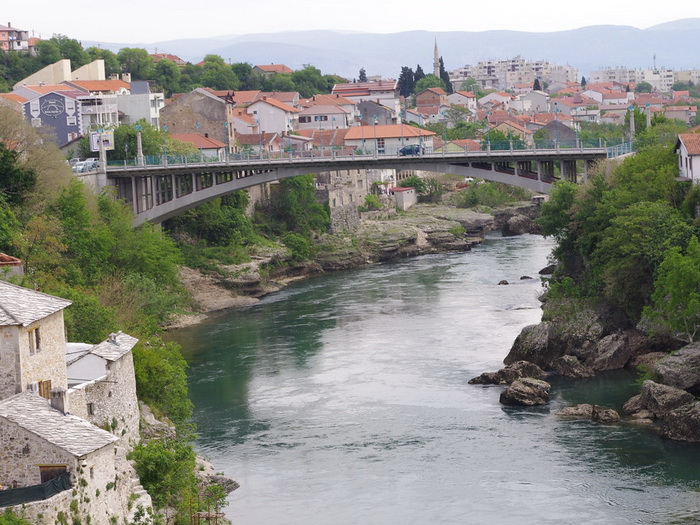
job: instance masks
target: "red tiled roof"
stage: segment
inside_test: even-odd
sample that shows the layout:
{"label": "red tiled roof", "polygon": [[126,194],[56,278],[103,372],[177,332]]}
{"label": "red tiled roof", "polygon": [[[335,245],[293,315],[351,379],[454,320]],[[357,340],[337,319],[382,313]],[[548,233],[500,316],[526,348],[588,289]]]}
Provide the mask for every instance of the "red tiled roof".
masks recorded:
{"label": "red tiled roof", "polygon": [[287,66],[282,64],[272,64],[268,65],[256,65],[255,67],[267,73],[293,73],[293,70]]}
{"label": "red tiled roof", "polygon": [[476,98],[476,96],[474,93],[466,91],[458,91],[454,93],[457,94],[458,94],[468,98]]}
{"label": "red tiled roof", "polygon": [[16,94],[10,93],[0,93],[0,98],[4,99],[11,102],[19,104],[24,104],[22,103],[26,102],[29,100]]}
{"label": "red tiled roof", "polygon": [[315,105],[354,105],[355,103],[350,100],[345,98],[338,94],[332,95],[318,94],[308,99],[301,99],[299,103],[301,106],[308,107]]}
{"label": "red tiled roof", "polygon": [[236,141],[241,145],[251,145],[249,146],[264,144],[268,144],[272,142],[277,142],[282,140],[277,133],[267,133],[263,132],[262,134],[244,134],[236,133]]}
{"label": "red tiled roof", "polygon": [[467,151],[477,151],[481,150],[481,144],[473,139],[462,139],[458,140],[451,141],[455,144]]}
{"label": "red tiled roof", "polygon": [[700,155],[700,133],[685,133],[678,135],[678,140],[682,142],[688,151],[689,155]]}
{"label": "red tiled roof", "polygon": [[188,133],[186,134],[170,134],[171,138],[183,142],[189,143],[193,145],[197,148],[208,149],[215,149],[226,148],[225,144],[215,139],[196,133]]}
{"label": "red tiled roof", "polygon": [[274,98],[269,97],[265,97],[258,99],[250,105],[256,104],[261,102],[266,103],[278,108],[286,112],[292,113],[296,113],[300,112],[300,110],[282,102]]}
{"label": "red tiled roof", "polygon": [[324,130],[310,129],[298,130],[298,134],[304,137],[313,139],[313,145],[318,147],[339,146],[344,146],[344,141],[347,136],[349,129],[345,128],[346,129],[338,129]]}
{"label": "red tiled roof", "polygon": [[394,124],[390,125],[355,126],[349,129],[345,139],[350,140],[382,138],[398,138],[403,137],[405,138],[425,136],[434,136],[436,133],[408,125],[402,124]]}

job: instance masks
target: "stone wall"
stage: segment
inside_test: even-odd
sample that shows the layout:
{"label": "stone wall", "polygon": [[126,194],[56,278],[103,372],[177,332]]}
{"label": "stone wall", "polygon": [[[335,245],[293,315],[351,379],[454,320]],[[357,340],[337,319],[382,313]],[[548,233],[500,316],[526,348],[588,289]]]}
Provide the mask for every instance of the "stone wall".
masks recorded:
{"label": "stone wall", "polygon": [[0,400],[11,396],[19,392],[18,388],[20,372],[18,359],[19,351],[19,326],[4,326],[0,328]]}
{"label": "stone wall", "polygon": [[353,205],[347,206],[340,206],[331,209],[330,215],[331,221],[331,232],[335,234],[338,233],[350,233],[357,230],[360,225],[360,214],[357,206]]}
{"label": "stone wall", "polygon": [[[125,443],[138,442],[139,438],[139,413],[132,352],[128,352],[121,359],[107,364],[107,377],[103,380],[91,381],[70,389],[67,394],[69,410],[72,414],[82,418],[97,426],[113,433]],[[88,403],[92,403],[92,415],[88,409]]]}
{"label": "stone wall", "polygon": [[20,487],[37,485],[41,483],[40,471],[37,465],[65,465],[70,473],[76,466],[76,458],[66,451],[23,429],[16,424],[0,417],[0,467],[0,485],[12,487],[14,482]]}
{"label": "stone wall", "polygon": [[[19,385],[18,392],[27,390],[30,383],[51,380],[51,388],[60,387],[67,389],[65,354],[65,339],[63,311],[61,310],[38,321],[26,327],[19,327],[18,339],[21,364],[21,372],[18,379]],[[40,330],[40,350],[30,356],[29,337],[29,331],[37,328]]]}

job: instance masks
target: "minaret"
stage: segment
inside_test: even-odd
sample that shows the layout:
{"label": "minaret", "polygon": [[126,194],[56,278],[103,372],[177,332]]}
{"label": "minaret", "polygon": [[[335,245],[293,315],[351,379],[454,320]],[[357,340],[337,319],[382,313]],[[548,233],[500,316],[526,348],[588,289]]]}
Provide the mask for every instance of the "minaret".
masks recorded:
{"label": "minaret", "polygon": [[436,77],[440,78],[440,73],[439,54],[437,42],[436,38],[435,41],[434,52],[433,73]]}

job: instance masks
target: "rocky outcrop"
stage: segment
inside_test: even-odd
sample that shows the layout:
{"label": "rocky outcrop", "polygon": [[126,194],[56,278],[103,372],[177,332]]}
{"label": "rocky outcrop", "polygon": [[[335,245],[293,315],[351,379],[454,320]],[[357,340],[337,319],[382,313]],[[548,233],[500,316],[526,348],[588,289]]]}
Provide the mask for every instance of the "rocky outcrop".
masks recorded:
{"label": "rocky outcrop", "polygon": [[596,373],[591,368],[584,365],[577,357],[570,355],[565,355],[552,360],[551,364],[552,370],[558,375],[565,377],[576,379],[593,377]]}
{"label": "rocky outcrop", "polygon": [[205,489],[213,485],[219,486],[227,494],[229,494],[240,487],[239,483],[233,479],[223,475],[223,474],[215,472],[213,465],[207,460],[200,456],[197,456],[195,474],[201,487]]}
{"label": "rocky outcrop", "polygon": [[526,234],[526,233],[537,234],[541,233],[541,229],[539,225],[535,220],[541,215],[541,209],[537,205],[526,206],[497,210],[494,214],[496,228],[500,230],[503,236],[510,236]]}
{"label": "rocky outcrop", "polygon": [[535,364],[525,361],[519,361],[509,365],[502,369],[496,372],[486,372],[470,380],[468,384],[480,384],[485,385],[489,384],[506,385],[510,384],[519,379],[524,378],[533,378],[542,380],[547,377],[547,373]]}
{"label": "rocky outcrop", "polygon": [[149,407],[143,402],[139,401],[140,417],[140,433],[142,438],[147,439],[176,439],[176,429],[174,425],[157,419],[154,415]]}
{"label": "rocky outcrop", "polygon": [[686,390],[695,395],[700,395],[700,343],[692,343],[682,348],[671,355],[663,358],[656,362],[653,367],[653,374],[658,381],[666,385]]}
{"label": "rocky outcrop", "polygon": [[559,410],[556,415],[560,417],[580,419],[591,419],[593,411],[593,405],[585,403],[584,404],[574,405],[576,406],[565,407]]}
{"label": "rocky outcrop", "polygon": [[545,404],[549,402],[551,385],[544,381],[538,379],[528,378],[523,378],[513,382],[508,388],[501,393],[499,400],[501,404],[512,406],[532,406]]}
{"label": "rocky outcrop", "polygon": [[700,402],[695,402],[687,404],[672,411],[663,418],[661,428],[661,435],[666,438],[679,441],[692,442],[700,442]]}
{"label": "rocky outcrop", "polygon": [[598,423],[605,424],[611,424],[616,423],[620,421],[620,417],[617,411],[611,408],[596,406],[598,405],[594,405],[592,411],[591,416],[591,420]]}

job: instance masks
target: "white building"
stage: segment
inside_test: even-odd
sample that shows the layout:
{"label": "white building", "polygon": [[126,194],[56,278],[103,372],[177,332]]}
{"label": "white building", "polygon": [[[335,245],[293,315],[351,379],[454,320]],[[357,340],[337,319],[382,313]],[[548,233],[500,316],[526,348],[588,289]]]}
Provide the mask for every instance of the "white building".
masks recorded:
{"label": "white building", "polygon": [[696,183],[700,182],[700,134],[694,133],[688,133],[684,134],[679,134],[678,137],[675,150],[678,156],[679,168],[681,177],[685,177]]}

